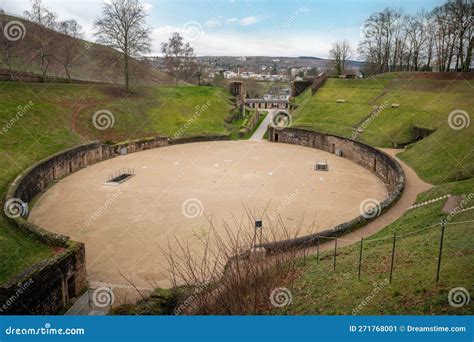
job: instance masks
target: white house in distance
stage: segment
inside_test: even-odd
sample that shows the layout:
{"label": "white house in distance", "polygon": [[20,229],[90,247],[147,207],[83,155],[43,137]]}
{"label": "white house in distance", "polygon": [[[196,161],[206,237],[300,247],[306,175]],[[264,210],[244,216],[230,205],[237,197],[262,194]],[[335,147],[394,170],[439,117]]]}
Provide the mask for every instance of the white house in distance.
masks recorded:
{"label": "white house in distance", "polygon": [[276,94],[271,94],[271,93],[263,95],[262,99],[245,99],[245,103],[249,108],[268,109],[276,108],[281,109],[289,109],[290,103],[290,89],[285,89],[280,91]]}
{"label": "white house in distance", "polygon": [[231,71],[224,71],[223,74],[225,79],[233,79],[238,77],[239,76],[238,73]]}

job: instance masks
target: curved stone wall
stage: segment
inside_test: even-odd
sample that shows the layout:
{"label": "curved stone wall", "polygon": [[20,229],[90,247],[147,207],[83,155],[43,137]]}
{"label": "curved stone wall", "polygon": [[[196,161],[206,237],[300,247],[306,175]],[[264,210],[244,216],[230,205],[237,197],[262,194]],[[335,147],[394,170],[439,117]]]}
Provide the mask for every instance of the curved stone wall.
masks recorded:
{"label": "curved stone wall", "polygon": [[[50,232],[29,222],[23,217],[10,219],[18,228],[55,249],[56,254],[53,258],[38,263],[12,279],[6,284],[0,285],[0,314],[54,314],[66,306],[70,298],[79,295],[86,287],[85,245],[81,243],[72,241],[68,237]],[[63,151],[36,163],[18,176],[8,189],[5,200],[16,197],[27,204],[53,183],[82,168],[118,155],[137,152],[149,149],[184,143],[218,140],[229,140],[229,135],[170,139],[163,137],[156,137],[109,145],[96,142],[82,145]],[[384,153],[368,145],[333,135],[298,129],[277,130],[270,128],[269,141],[288,143],[311,147],[334,153],[338,151],[345,157],[374,172],[387,186],[389,197],[381,203],[382,211],[387,210],[401,195],[404,185],[404,176],[402,168],[396,161]],[[367,223],[370,219],[360,216],[331,229],[311,235],[264,245],[271,252],[315,244],[320,238],[339,236]]]}
{"label": "curved stone wall", "polygon": [[[375,148],[363,143],[339,136],[296,128],[276,129],[269,127],[269,140],[275,142],[293,144],[310,147],[337,154],[352,161],[374,173],[380,179],[384,182],[388,190],[388,196],[380,205],[380,214],[389,209],[398,199],[401,195],[403,191],[405,183],[405,176],[402,168],[397,161],[383,152]],[[360,215],[360,216],[329,229],[321,232],[297,238],[261,245],[271,252],[281,251],[290,248],[300,248],[317,244],[320,240],[324,238],[341,236],[362,226],[373,220],[373,218]]]}
{"label": "curved stone wall", "polygon": [[[79,295],[87,287],[84,244],[70,240],[67,236],[53,233],[31,223],[26,218],[21,217],[7,218],[18,228],[32,237],[45,243],[55,250],[56,254],[53,258],[40,262],[25,270],[13,278],[7,284],[0,284],[0,314],[52,314],[56,313],[67,305],[72,297]],[[80,169],[118,155],[137,152],[170,145],[203,141],[222,140],[229,140],[229,135],[205,136],[171,139],[164,137],[156,137],[125,142],[113,145],[109,145],[96,142],[77,146],[55,154],[36,163],[19,175],[9,187],[5,197],[5,202],[10,199],[18,199],[25,203],[30,203],[39,194],[44,191],[53,183]]]}

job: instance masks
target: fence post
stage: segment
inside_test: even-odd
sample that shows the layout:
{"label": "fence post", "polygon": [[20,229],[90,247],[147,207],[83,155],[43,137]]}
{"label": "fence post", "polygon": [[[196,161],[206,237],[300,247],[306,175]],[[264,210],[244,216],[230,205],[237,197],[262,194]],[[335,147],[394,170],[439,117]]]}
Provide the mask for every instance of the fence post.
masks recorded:
{"label": "fence post", "polygon": [[319,265],[319,261],[320,257],[319,259],[320,245],[320,239],[318,236],[317,245],[317,262]]}
{"label": "fence post", "polygon": [[334,271],[336,268],[336,263],[337,247],[337,237],[335,240],[334,256]]}
{"label": "fence post", "polygon": [[442,228],[441,229],[440,244],[439,251],[437,268],[436,283],[440,282],[439,281],[439,277],[441,264],[442,251],[443,247],[444,236],[445,228],[445,222],[443,221],[441,225]]}
{"label": "fence post", "polygon": [[361,264],[362,260],[363,244],[363,237],[361,237],[360,246],[359,261],[358,274],[358,278],[360,281],[361,273]]}
{"label": "fence post", "polygon": [[391,261],[390,276],[390,283],[392,282],[392,278],[394,263],[395,252],[396,238],[396,233],[395,231],[393,238],[392,255]]}
{"label": "fence post", "polygon": [[306,245],[303,249],[303,265],[306,266]]}

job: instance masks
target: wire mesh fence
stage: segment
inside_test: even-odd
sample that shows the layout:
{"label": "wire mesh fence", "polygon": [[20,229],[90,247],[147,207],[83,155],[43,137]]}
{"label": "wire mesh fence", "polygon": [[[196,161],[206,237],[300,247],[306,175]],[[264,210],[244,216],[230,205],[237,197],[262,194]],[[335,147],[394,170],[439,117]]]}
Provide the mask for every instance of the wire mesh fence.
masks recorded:
{"label": "wire mesh fence", "polygon": [[[427,259],[424,265],[433,275],[433,281],[440,282],[441,272],[445,259],[462,252],[463,248],[459,245],[462,241],[455,230],[456,225],[469,224],[471,228],[474,221],[463,221],[453,223],[437,223],[408,233],[400,234],[395,233],[381,238],[364,238],[350,240],[343,238],[321,237],[310,252],[306,249],[302,252],[305,263],[310,254],[316,259],[316,264],[329,260],[333,270],[337,270],[342,265],[352,265],[353,270],[359,280],[373,269],[380,269],[386,272],[390,283],[396,275],[397,266],[404,267],[419,261],[420,253]],[[423,233],[422,241],[418,249],[406,244],[400,243],[404,240],[415,237]],[[351,246],[343,248],[337,247],[339,242],[351,243]],[[384,256],[380,259],[370,257],[375,254]],[[325,248],[325,252],[321,251],[323,243]]]}

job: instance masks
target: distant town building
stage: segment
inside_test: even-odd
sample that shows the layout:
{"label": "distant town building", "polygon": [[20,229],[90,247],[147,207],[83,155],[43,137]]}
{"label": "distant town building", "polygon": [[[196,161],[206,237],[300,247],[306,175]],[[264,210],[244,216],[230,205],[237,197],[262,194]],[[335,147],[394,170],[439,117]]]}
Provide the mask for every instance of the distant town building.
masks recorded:
{"label": "distant town building", "polygon": [[238,73],[231,71],[224,71],[223,74],[225,79],[233,79],[238,77]]}
{"label": "distant town building", "polygon": [[290,75],[293,77],[301,76],[306,76],[308,72],[311,68],[309,67],[295,67],[290,69]]}
{"label": "distant town building", "polygon": [[268,109],[276,108],[281,109],[289,109],[289,101],[287,100],[276,100],[254,99],[247,99],[246,98],[245,103],[249,108]]}
{"label": "distant town building", "polygon": [[261,99],[246,99],[245,102],[246,105],[251,108],[266,109],[278,108],[279,109],[289,109],[290,101],[290,89],[284,89],[282,90],[278,89],[273,92],[266,94],[265,93]]}
{"label": "distant town building", "polygon": [[225,79],[238,79],[236,78],[245,79],[249,79],[261,81],[286,81],[290,78],[286,75],[279,75],[263,74],[257,73],[250,71],[242,71],[238,70],[237,72],[227,70],[223,72],[223,74]]}
{"label": "distant town building", "polygon": [[267,101],[280,100],[284,100],[289,101],[290,97],[290,95],[288,94],[265,94],[264,96],[263,94],[263,99]]}

